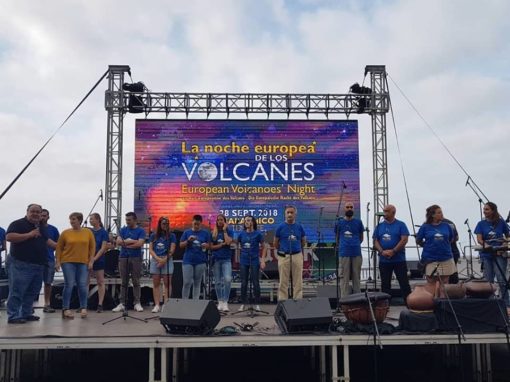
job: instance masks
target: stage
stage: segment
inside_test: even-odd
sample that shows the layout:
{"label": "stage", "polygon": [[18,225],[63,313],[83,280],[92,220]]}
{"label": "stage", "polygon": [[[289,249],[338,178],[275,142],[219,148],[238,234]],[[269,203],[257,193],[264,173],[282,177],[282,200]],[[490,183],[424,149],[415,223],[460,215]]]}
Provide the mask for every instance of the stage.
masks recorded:
{"label": "stage", "polygon": [[[167,334],[157,318],[144,322],[126,318],[105,325],[101,323],[121,315],[120,313],[104,312],[99,314],[91,311],[86,319],[82,319],[77,315],[74,320],[62,320],[59,310],[55,313],[44,313],[37,308],[36,313],[41,316],[40,321],[19,325],[0,324],[0,370],[4,371],[0,376],[13,381],[19,380],[20,370],[28,355],[34,359],[33,381],[43,377],[48,371],[48,355],[50,351],[100,349],[144,349],[148,354],[147,381],[181,380],[188,370],[200,365],[190,361],[188,351],[199,348],[220,351],[227,348],[249,349],[258,348],[304,348],[310,358],[311,365],[317,365],[317,380],[349,381],[351,377],[351,354],[354,348],[373,348],[373,336],[365,334],[342,334],[334,332],[327,333],[286,335],[281,332],[275,322],[273,315],[276,305],[261,305],[270,315],[259,315],[252,318],[245,312],[235,315],[229,314],[222,317],[216,329],[229,326],[258,323],[252,332],[241,332],[236,335],[183,336]],[[472,357],[469,361],[480,380],[491,380],[492,373],[491,358],[491,344],[506,344],[506,336],[502,333],[466,334],[463,348],[469,345]],[[458,337],[455,333],[447,334],[403,334],[381,335],[381,345],[385,348],[397,346],[439,346],[450,361],[458,343]],[[401,307],[392,307],[385,321],[397,327]],[[143,313],[129,312],[135,318],[146,319],[154,316],[147,306]],[[231,312],[235,312],[240,305],[231,304]]]}

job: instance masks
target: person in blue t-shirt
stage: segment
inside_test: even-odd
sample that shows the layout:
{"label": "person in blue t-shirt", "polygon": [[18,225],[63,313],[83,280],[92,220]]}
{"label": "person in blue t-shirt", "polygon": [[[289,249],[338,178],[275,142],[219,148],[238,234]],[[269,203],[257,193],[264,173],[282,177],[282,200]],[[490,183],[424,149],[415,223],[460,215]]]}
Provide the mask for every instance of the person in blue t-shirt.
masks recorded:
{"label": "person in blue t-shirt", "polygon": [[6,242],[6,231],[1,226],[0,229],[0,269],[2,266],[2,262],[3,264],[2,257],[2,253],[7,251]]}
{"label": "person in blue t-shirt", "polygon": [[103,312],[103,305],[106,288],[105,287],[105,265],[106,261],[105,254],[107,250],[107,245],[109,241],[109,236],[103,225],[100,214],[98,213],[92,213],[89,218],[89,221],[91,225],[91,230],[94,236],[96,245],[94,258],[93,256],[88,264],[89,274],[89,280],[88,284],[90,284],[90,278],[92,271],[96,279],[98,290],[98,301],[97,312],[99,313]]}
{"label": "person in blue t-shirt", "polygon": [[55,268],[55,254],[54,254],[60,234],[56,227],[48,223],[50,216],[48,209],[42,209],[40,224],[46,227],[48,238],[47,246],[48,256],[48,263],[43,272],[44,296],[44,303],[43,312],[48,313],[52,313],[56,311],[50,305],[52,284],[54,280]]}
{"label": "person in blue t-shirt", "polygon": [[[287,298],[301,299],[303,294],[302,286],[303,274],[303,263],[304,259],[303,250],[306,243],[306,238],[305,231],[302,225],[296,222],[297,210],[295,206],[286,206],[284,211],[285,217],[285,222],[279,225],[276,230],[273,245],[277,252],[278,258],[279,283],[278,296],[279,301],[289,299]],[[290,279],[292,279],[291,289],[289,294],[289,287]]]}
{"label": "person in blue t-shirt", "polygon": [[149,241],[150,265],[150,271],[153,282],[153,289],[154,307],[151,313],[156,313],[160,312],[160,288],[161,278],[163,280],[165,291],[165,299],[168,300],[171,295],[171,284],[174,267],[173,260],[173,256],[176,246],[176,235],[170,231],[170,223],[168,217],[160,217],[157,224],[156,232],[151,234]]}
{"label": "person in blue t-shirt", "polygon": [[192,228],[183,232],[180,243],[180,248],[185,249],[182,268],[183,280],[182,299],[189,299],[191,287],[193,286],[193,299],[199,299],[201,283],[206,269],[207,255],[207,251],[210,247],[211,239],[211,233],[201,228],[202,220],[202,215],[194,215],[192,221]]}
{"label": "person in blue t-shirt", "polygon": [[232,251],[230,247],[233,237],[233,230],[227,225],[226,216],[219,214],[216,219],[216,224],[212,233],[212,242],[211,247],[214,265],[213,268],[215,287],[218,303],[218,311],[229,312],[228,302],[231,288],[232,272]]}
{"label": "person in blue t-shirt", "polygon": [[348,201],[344,207],[344,217],[340,217],[336,222],[335,227],[335,234],[337,239],[339,262],[340,294],[343,298],[351,293],[350,282],[352,279],[352,293],[360,293],[360,282],[362,262],[361,249],[361,243],[363,242],[364,226],[361,220],[354,217],[354,204]]}
{"label": "person in blue t-shirt", "polygon": [[241,305],[238,311],[244,311],[246,303],[248,305],[248,279],[250,278],[252,284],[254,301],[256,305],[255,310],[260,312],[260,294],[259,269],[265,269],[265,261],[263,260],[264,246],[264,239],[262,233],[257,230],[257,223],[254,217],[250,215],[244,216],[243,231],[239,233],[236,241],[240,247],[240,262],[241,284]]}
{"label": "person in blue t-shirt", "polygon": [[421,258],[421,262],[426,265],[425,272],[428,283],[435,283],[439,276],[443,284],[447,284],[450,276],[456,272],[456,266],[453,259],[451,244],[455,239],[454,233],[450,225],[443,221],[443,214],[439,205],[432,205],[426,209],[426,219],[425,223],[421,225],[416,237],[416,243],[423,248]]}
{"label": "person in blue t-shirt", "polygon": [[508,226],[499,213],[495,203],[489,202],[484,205],[483,211],[485,219],[479,222],[475,228],[474,232],[477,236],[477,242],[484,247],[480,255],[483,265],[483,276],[487,281],[492,282],[496,279],[500,288],[500,297],[504,300],[507,307],[510,307],[509,297],[506,274],[507,266],[507,258],[503,256],[505,250],[497,250],[497,246],[501,248],[507,242],[510,235]]}
{"label": "person in blue t-shirt", "polygon": [[379,266],[381,281],[381,291],[391,295],[391,282],[392,274],[394,273],[399,283],[404,302],[406,301],[407,297],[411,292],[409,281],[407,274],[407,267],[405,253],[405,247],[408,241],[409,233],[408,229],[405,223],[395,218],[396,212],[396,207],[392,205],[388,205],[383,208],[384,216],[384,220],[375,227],[373,236],[375,249],[379,252]]}
{"label": "person in blue t-shirt", "polygon": [[126,226],[122,227],[117,238],[117,245],[121,247],[119,258],[119,270],[121,281],[120,303],[112,311],[119,312],[128,308],[124,304],[127,296],[129,281],[129,276],[131,276],[133,286],[134,306],[135,311],[142,312],[143,308],[140,302],[141,290],[140,285],[140,281],[142,270],[142,248],[145,242],[146,233],[144,229],[138,226],[137,219],[137,215],[133,212],[128,212],[125,216]]}

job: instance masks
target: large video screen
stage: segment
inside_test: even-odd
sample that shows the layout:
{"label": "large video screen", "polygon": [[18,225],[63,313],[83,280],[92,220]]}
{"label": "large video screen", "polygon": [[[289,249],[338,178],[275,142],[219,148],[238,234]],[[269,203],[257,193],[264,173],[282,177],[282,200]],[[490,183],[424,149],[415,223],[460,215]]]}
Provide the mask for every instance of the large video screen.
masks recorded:
{"label": "large video screen", "polygon": [[250,214],[257,219],[258,227],[271,239],[277,226],[284,221],[284,207],[292,204],[298,211],[297,220],[304,226],[309,242],[317,242],[319,231],[322,243],[334,242],[333,226],[340,200],[353,202],[359,212],[359,158],[357,121],[259,120],[136,120],[135,182],[135,210],[142,225],[154,229],[160,216],[169,216],[172,230],[183,230],[189,228],[194,214],[202,215],[205,227],[214,227],[216,216],[223,213],[236,231],[242,229],[243,216]]}

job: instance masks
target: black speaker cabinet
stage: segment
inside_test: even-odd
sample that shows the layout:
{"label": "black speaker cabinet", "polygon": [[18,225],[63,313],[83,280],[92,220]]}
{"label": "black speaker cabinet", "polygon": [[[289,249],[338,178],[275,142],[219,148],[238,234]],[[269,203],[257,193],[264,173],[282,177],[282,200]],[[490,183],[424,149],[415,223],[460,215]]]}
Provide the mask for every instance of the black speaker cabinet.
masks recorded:
{"label": "black speaker cabinet", "polygon": [[283,333],[316,332],[324,332],[328,331],[332,320],[332,314],[330,306],[329,299],[325,297],[296,300],[287,300],[279,302],[275,311],[274,317],[278,326]]}
{"label": "black speaker cabinet", "polygon": [[174,299],[170,299],[164,305],[160,317],[160,322],[168,333],[175,334],[186,334],[203,335],[210,334],[220,321],[220,315],[214,302],[209,300]]}
{"label": "black speaker cabinet", "polygon": [[[337,305],[337,290],[336,285],[318,285],[317,288],[317,297],[324,297],[329,299],[329,302],[331,309],[336,309]],[[338,292],[338,297],[340,297],[340,295]]]}
{"label": "black speaker cabinet", "polygon": [[464,333],[477,333],[504,332],[509,324],[506,308],[504,301],[500,299],[484,299],[467,298],[458,300],[451,300],[451,307],[446,299],[437,299],[434,311],[438,324],[438,330],[456,332],[458,327],[451,308],[452,305]]}

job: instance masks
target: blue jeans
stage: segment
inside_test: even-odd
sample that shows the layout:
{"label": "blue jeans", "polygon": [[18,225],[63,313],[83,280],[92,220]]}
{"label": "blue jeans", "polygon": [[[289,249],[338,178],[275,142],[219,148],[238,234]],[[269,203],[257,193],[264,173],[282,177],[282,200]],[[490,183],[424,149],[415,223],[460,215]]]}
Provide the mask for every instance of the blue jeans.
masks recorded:
{"label": "blue jeans", "polygon": [[87,264],[70,262],[62,263],[62,270],[64,277],[63,302],[63,310],[69,309],[73,288],[76,284],[78,289],[78,295],[81,309],[87,309],[88,287],[88,268]]}
{"label": "blue jeans", "polygon": [[482,258],[483,266],[483,275],[486,280],[493,283],[495,276],[500,288],[500,296],[503,300],[508,308],[510,307],[509,296],[506,281],[507,258],[500,256],[495,255],[490,258]]}
{"label": "blue jeans", "polygon": [[218,302],[219,301],[223,301],[228,302],[230,294],[231,289],[232,273],[232,264],[230,259],[226,260],[215,260],[213,268],[215,287]]}
{"label": "blue jeans", "polygon": [[205,262],[201,264],[192,265],[190,264],[182,264],[183,281],[182,298],[185,299],[189,299],[189,296],[192,285],[193,287],[193,299],[199,299],[200,293],[201,282],[205,272],[206,266]]}
{"label": "blue jeans", "polygon": [[251,283],[252,283],[254,303],[259,305],[261,290],[260,292],[259,273],[260,264],[244,265],[240,264],[241,282],[241,300],[242,304],[248,304],[248,282],[249,276],[251,279]]}
{"label": "blue jeans", "polygon": [[30,263],[18,260],[14,257],[10,255],[8,268],[9,274],[9,293],[7,305],[8,320],[25,318],[32,315],[32,307],[34,301],[41,289],[43,275],[44,265]]}

